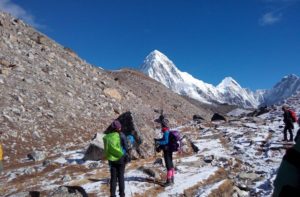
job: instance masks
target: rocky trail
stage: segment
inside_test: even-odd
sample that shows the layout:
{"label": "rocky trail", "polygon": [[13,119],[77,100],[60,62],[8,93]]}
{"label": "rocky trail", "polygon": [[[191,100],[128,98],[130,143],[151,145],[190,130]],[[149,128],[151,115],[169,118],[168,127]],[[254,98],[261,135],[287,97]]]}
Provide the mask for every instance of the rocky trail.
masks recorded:
{"label": "rocky trail", "polygon": [[[161,157],[161,152],[145,159],[133,160],[126,168],[125,180],[126,186],[126,196],[226,196],[272,196],[272,184],[276,175],[276,171],[287,148],[291,147],[294,143],[282,143],[281,112],[277,109],[258,117],[245,117],[241,118],[231,117],[227,122],[223,121],[197,123],[195,122],[176,128],[199,148],[198,153],[194,153],[188,145],[188,140],[184,140],[181,153],[176,153],[174,161],[176,166],[175,184],[167,187],[161,186],[166,174]],[[38,191],[46,195],[65,191],[56,189],[60,186],[80,186],[90,196],[109,196],[109,169],[106,161],[82,161],[87,144],[79,149],[62,151],[39,162],[32,162],[22,157],[22,165],[11,168],[0,178],[1,191],[4,196],[26,196],[31,191]]]}

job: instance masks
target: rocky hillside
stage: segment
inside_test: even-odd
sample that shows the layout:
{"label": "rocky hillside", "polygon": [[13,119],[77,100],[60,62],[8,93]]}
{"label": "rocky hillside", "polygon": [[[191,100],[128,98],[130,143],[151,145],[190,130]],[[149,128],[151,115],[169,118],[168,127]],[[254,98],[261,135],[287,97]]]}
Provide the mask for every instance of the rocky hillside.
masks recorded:
{"label": "rocky hillside", "polygon": [[152,143],[153,119],[157,117],[155,111],[163,107],[166,113],[170,115],[170,119],[177,120],[183,122],[191,120],[194,114],[199,114],[204,117],[209,118],[212,113],[208,110],[197,107],[178,95],[172,92],[153,80],[135,71],[125,70],[114,72],[107,71],[89,64],[76,55],[71,49],[62,46],[23,22],[4,13],[0,13],[0,89],[1,93],[0,100],[0,123],[1,141],[4,147],[5,163],[6,168],[20,162],[29,153],[34,150],[46,151],[50,154],[52,152],[60,152],[69,147],[76,146],[83,146],[96,132],[105,130],[112,120],[124,112],[130,111],[138,117],[139,129],[143,132],[151,133],[145,139],[144,148],[147,154],[147,144]]}
{"label": "rocky hillside", "polygon": [[[281,106],[273,106],[268,112],[257,117],[253,117],[242,115],[227,117],[227,121],[203,121],[191,122],[177,128],[185,138],[182,142],[182,152],[174,154],[174,160],[176,168],[175,181],[174,186],[162,187],[166,173],[161,153],[153,154],[146,158],[133,161],[127,165],[125,174],[126,196],[134,197],[147,196],[182,196],[191,197],[195,196],[224,197],[245,197],[252,196],[265,197],[272,196],[273,184],[279,166],[286,149],[292,146],[294,142],[281,142],[283,126]],[[86,193],[90,196],[109,196],[109,168],[106,161],[83,161],[84,148],[76,148],[72,150],[66,150],[59,153],[51,153],[47,158],[33,162],[27,159],[22,159],[20,166],[9,167],[0,179],[0,193],[10,196],[28,196],[28,194],[40,194],[44,196],[63,196],[74,190],[72,195],[81,196]],[[286,103],[299,111],[300,107],[300,94],[287,99]],[[191,140],[199,151],[195,152],[188,145]]]}

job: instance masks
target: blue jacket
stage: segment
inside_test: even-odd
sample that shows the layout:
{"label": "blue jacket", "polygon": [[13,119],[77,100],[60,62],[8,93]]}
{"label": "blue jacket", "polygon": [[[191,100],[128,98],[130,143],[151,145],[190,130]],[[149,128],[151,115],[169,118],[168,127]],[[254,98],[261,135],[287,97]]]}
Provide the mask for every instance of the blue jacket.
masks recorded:
{"label": "blue jacket", "polygon": [[165,131],[163,134],[163,137],[158,141],[159,143],[159,145],[167,145],[169,142],[169,134],[170,132],[169,131]]}

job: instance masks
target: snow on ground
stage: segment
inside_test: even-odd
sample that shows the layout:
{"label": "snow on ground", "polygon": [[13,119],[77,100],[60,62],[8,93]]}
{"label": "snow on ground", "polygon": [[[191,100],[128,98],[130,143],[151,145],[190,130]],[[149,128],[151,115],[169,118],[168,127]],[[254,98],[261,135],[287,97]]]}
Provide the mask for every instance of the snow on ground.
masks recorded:
{"label": "snow on ground", "polygon": [[[285,144],[281,142],[282,136],[283,124],[280,111],[276,110],[256,118],[232,118],[232,121],[211,123],[207,125],[199,125],[199,129],[196,130],[194,125],[187,125],[176,128],[186,134],[199,149],[198,153],[182,155],[175,155],[176,166],[175,185],[164,188],[156,184],[165,181],[165,168],[162,166],[157,167],[153,165],[154,158],[146,160],[142,160],[134,161],[126,167],[125,179],[126,189],[126,196],[135,196],[138,194],[156,194],[156,196],[175,196],[182,195],[184,191],[197,185],[201,182],[205,183],[206,179],[215,174],[218,169],[223,168],[228,174],[228,179],[238,186],[245,185],[247,189],[248,194],[254,196],[272,196],[272,184],[275,178],[277,169],[285,152],[286,148],[291,147],[293,143]],[[39,162],[36,163],[23,160],[23,166],[12,169],[4,173],[0,180],[0,188],[6,183],[12,186],[6,190],[5,195],[13,195],[17,196],[23,192],[17,189],[13,184],[20,184],[21,177],[32,176],[39,172],[39,177],[36,179],[37,183],[32,182],[27,184],[26,191],[43,189],[46,190],[52,189],[61,185],[78,185],[84,188],[86,192],[95,196],[107,196],[109,193],[109,171],[107,162],[82,161],[84,150],[74,150],[63,152],[51,159],[53,170]],[[224,179],[216,179],[215,181],[201,188],[196,188],[197,196],[208,196],[213,190],[217,189],[224,183]],[[138,169],[142,166],[148,167],[159,171],[161,178],[154,181],[154,178],[150,177]],[[71,180],[62,181],[62,177],[70,174]],[[213,161],[205,161],[205,156],[213,156]],[[299,128],[295,125],[295,130]],[[33,169],[32,173],[29,169]]]}
{"label": "snow on ground", "polygon": [[226,180],[221,180],[223,181],[220,181],[212,185],[210,185],[206,187],[202,188],[197,192],[196,196],[207,197],[208,197],[210,193],[214,190],[219,188]]}
{"label": "snow on ground", "polygon": [[205,166],[207,167],[199,168],[191,168],[191,167],[183,169],[180,173],[176,174],[176,180],[174,185],[166,188],[165,191],[159,194],[158,197],[174,196],[178,195],[183,194],[184,190],[189,188],[194,185],[206,179],[213,174],[219,169],[216,167]]}

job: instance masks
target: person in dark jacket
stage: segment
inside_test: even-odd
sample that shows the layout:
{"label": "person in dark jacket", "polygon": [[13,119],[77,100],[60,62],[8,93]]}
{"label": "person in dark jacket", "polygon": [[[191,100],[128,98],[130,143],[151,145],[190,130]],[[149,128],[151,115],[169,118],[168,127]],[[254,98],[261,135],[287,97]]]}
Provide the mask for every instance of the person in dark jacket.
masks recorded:
{"label": "person in dark jacket", "polygon": [[115,197],[117,181],[118,180],[119,189],[119,193],[120,197],[124,197],[125,195],[125,184],[124,177],[126,161],[128,157],[127,155],[128,149],[127,141],[126,137],[122,131],[121,133],[121,124],[118,120],[114,120],[112,124],[111,125],[113,132],[118,132],[120,135],[120,140],[122,148],[124,153],[123,155],[119,160],[115,161],[109,161],[110,171],[111,176],[110,183],[110,191],[111,197]]}
{"label": "person in dark jacket", "polygon": [[289,141],[293,141],[293,130],[294,128],[293,121],[291,113],[288,109],[288,107],[284,105],[282,108],[283,112],[284,112],[283,117],[284,119],[283,120],[285,124],[284,131],[283,129],[284,137],[283,141],[287,141],[287,131],[289,132],[290,136]]}
{"label": "person in dark jacket", "polygon": [[274,188],[272,197],[299,197],[300,191],[300,142],[300,138],[298,138],[295,145],[291,148],[287,150],[278,169],[276,177],[273,184]]}
{"label": "person in dark jacket", "polygon": [[166,181],[165,186],[168,186],[174,183],[174,177],[175,171],[173,163],[173,152],[169,150],[168,143],[169,145],[169,137],[170,131],[168,127],[162,127],[163,137],[160,139],[155,139],[155,144],[158,145],[159,149],[158,147],[159,150],[163,150],[163,154],[167,170],[167,177]]}

